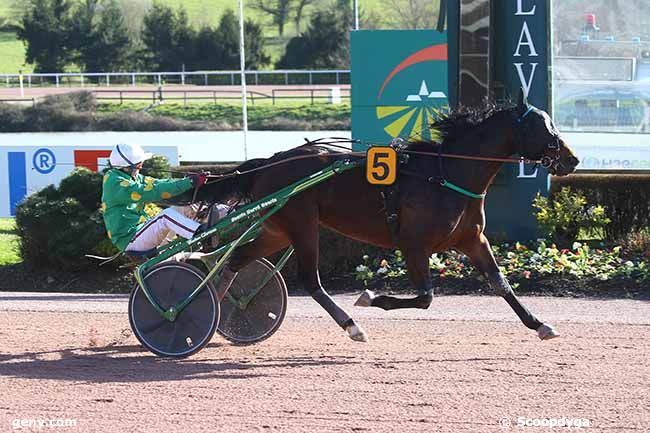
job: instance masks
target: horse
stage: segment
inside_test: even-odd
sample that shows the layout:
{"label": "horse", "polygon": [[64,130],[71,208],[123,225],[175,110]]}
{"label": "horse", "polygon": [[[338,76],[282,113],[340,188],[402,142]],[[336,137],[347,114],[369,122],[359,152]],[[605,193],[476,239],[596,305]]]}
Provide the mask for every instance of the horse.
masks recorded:
{"label": "horse", "polygon": [[[267,219],[258,238],[236,249],[222,273],[216,290],[224,294],[238,271],[255,259],[265,257],[292,245],[297,258],[298,280],[304,289],[354,341],[368,341],[367,333],[353,319],[326,291],[319,278],[319,225],[353,239],[376,246],[401,250],[405,258],[409,280],[417,292],[415,297],[401,298],[364,291],[356,302],[356,306],[381,308],[387,310],[406,308],[428,309],[433,300],[433,288],[429,265],[431,253],[453,249],[464,253],[484,276],[495,294],[504,298],[526,327],[537,332],[538,338],[545,340],[560,336],[552,326],[541,321],[522,304],[498,267],[485,234],[484,195],[506,158],[518,153],[522,158],[539,161],[553,175],[563,176],[573,172],[579,161],[561,137],[550,116],[542,110],[529,105],[522,94],[517,104],[492,104],[480,109],[459,108],[443,115],[430,126],[439,136],[438,140],[407,142],[402,150],[410,155],[408,162],[400,167],[399,228],[391,233],[381,189],[368,183],[362,169],[352,169],[304,191],[289,200],[283,208]],[[321,145],[309,143],[267,158],[250,160],[235,168],[234,175],[204,186],[195,194],[198,201],[216,202],[236,197],[258,200],[341,159],[351,158],[347,153]]]}

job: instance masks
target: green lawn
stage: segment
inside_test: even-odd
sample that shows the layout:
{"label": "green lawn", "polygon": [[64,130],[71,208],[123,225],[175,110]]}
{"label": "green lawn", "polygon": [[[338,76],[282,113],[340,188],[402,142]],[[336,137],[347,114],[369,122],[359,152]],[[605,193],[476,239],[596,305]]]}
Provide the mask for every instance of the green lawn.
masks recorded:
{"label": "green lawn", "polygon": [[29,65],[24,66],[25,58],[25,48],[22,42],[16,39],[16,34],[13,32],[0,32],[0,73],[17,73],[21,68],[25,72],[30,72],[34,69]]}
{"label": "green lawn", "polygon": [[21,260],[18,250],[19,239],[15,231],[15,220],[12,218],[0,218],[0,266],[3,265],[14,264],[20,262]]}

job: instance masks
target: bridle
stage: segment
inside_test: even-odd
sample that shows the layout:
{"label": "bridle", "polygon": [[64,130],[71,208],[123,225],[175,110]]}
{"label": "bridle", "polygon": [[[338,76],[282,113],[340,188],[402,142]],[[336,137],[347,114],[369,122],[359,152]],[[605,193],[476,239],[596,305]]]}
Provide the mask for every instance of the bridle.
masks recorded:
{"label": "bridle", "polygon": [[[553,172],[557,170],[561,157],[560,150],[561,148],[559,135],[554,135],[552,140],[546,144],[546,145],[540,158],[535,158],[537,163],[549,171]],[[525,120],[528,115],[534,110],[534,106],[529,106],[527,110],[519,117],[515,120],[515,134],[520,156],[524,157],[524,145],[526,141],[526,135]]]}

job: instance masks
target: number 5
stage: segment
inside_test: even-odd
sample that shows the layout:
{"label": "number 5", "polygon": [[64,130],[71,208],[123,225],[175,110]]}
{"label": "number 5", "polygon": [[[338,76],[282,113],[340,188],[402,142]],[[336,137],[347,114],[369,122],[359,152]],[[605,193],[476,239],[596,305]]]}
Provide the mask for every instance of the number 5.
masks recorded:
{"label": "number 5", "polygon": [[392,147],[373,147],[367,150],[366,176],[367,180],[370,184],[381,185],[390,185],[395,182],[397,174],[397,153]]}

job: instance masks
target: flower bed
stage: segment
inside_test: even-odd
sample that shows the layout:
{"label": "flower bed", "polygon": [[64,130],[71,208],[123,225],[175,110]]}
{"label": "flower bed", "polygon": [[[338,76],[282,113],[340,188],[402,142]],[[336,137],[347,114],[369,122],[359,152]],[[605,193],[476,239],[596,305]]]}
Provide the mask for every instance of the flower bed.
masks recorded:
{"label": "flower bed", "polygon": [[[592,285],[602,287],[604,283],[621,284],[631,286],[646,292],[650,292],[650,253],[634,255],[623,254],[621,246],[609,247],[602,246],[592,247],[585,243],[574,242],[572,249],[560,249],[553,245],[541,240],[532,244],[515,243],[493,246],[493,252],[502,272],[506,275],[514,288],[520,287],[526,290],[544,280],[582,281],[581,287]],[[399,250],[386,257],[375,257],[363,256],[363,263],[356,267],[356,278],[369,287],[381,287],[390,288],[403,285],[406,272],[404,258]],[[459,280],[471,279],[478,281],[482,278],[463,254],[453,251],[433,254],[428,261],[434,280],[434,286],[457,285]]]}

